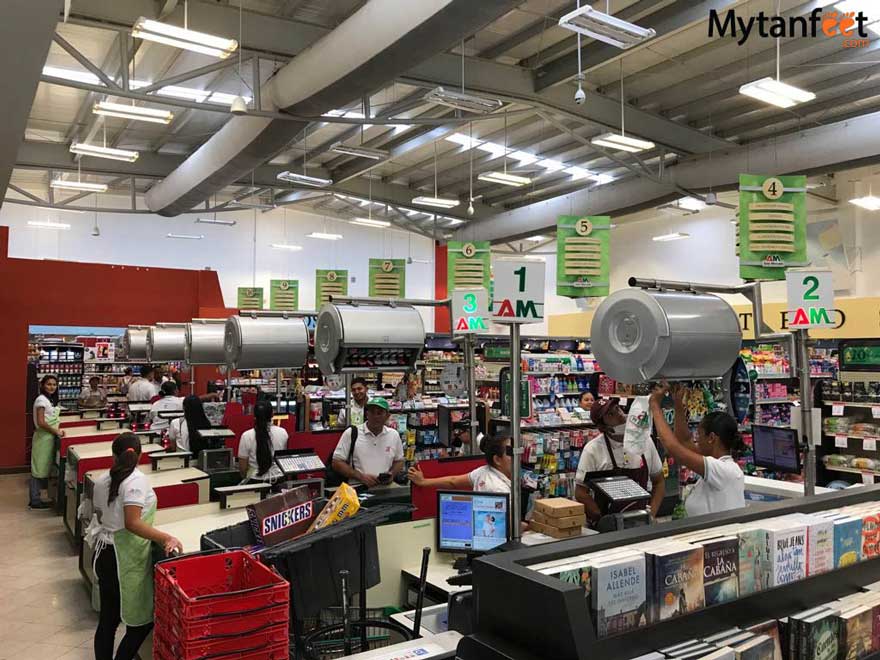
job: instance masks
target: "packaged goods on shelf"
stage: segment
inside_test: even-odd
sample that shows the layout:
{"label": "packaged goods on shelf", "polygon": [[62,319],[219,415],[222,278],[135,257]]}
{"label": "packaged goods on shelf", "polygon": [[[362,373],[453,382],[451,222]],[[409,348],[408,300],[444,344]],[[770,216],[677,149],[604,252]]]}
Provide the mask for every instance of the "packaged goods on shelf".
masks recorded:
{"label": "packaged goods on shelf", "polygon": [[788,387],[785,383],[777,382],[760,382],[755,384],[755,394],[758,401],[765,399],[789,399],[789,394]]}
{"label": "packaged goods on shelf", "polygon": [[850,428],[856,421],[854,417],[848,416],[842,417],[826,417],[823,421],[823,429],[825,433],[834,435],[835,434],[845,434],[849,432]]}
{"label": "packaged goods on shelf", "polygon": [[792,406],[787,404],[771,404],[758,407],[756,412],[755,423],[763,425],[787,427],[791,425]]}

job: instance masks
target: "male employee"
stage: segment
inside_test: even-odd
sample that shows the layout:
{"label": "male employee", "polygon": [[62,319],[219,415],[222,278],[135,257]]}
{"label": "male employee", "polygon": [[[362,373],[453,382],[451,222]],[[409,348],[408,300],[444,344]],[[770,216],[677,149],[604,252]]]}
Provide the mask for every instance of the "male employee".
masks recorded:
{"label": "male employee", "polygon": [[338,426],[352,426],[350,425],[358,426],[364,423],[364,408],[367,401],[367,397],[368,391],[365,379],[361,377],[354,377],[351,383],[351,421],[347,419],[346,411],[343,407],[338,416]]}
{"label": "male employee", "polygon": [[127,398],[128,402],[150,402],[152,398],[158,395],[159,391],[159,386],[155,381],[154,366],[146,365],[141,368],[141,378],[135,380],[131,384],[128,391]]}
{"label": "male employee", "polygon": [[78,404],[80,408],[95,409],[104,407],[106,404],[106,394],[99,386],[100,379],[96,376],[89,377],[88,387],[83,389],[78,399]]}
{"label": "male employee", "polygon": [[351,428],[347,429],[342,435],[333,455],[332,468],[353,485],[362,484],[370,488],[376,486],[379,482],[378,478],[381,473],[397,474],[402,470],[404,463],[404,455],[401,439],[397,431],[385,426],[389,413],[389,403],[383,398],[374,398],[365,403],[365,412],[366,422],[359,426],[353,453],[351,451]]}

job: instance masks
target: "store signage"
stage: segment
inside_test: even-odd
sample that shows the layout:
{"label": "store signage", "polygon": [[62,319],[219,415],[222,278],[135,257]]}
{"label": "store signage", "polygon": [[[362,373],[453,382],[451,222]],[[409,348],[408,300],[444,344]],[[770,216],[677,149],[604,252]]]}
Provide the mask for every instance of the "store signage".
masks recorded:
{"label": "store signage", "polygon": [[405,281],[406,259],[390,259],[370,258],[369,263],[369,296],[373,297],[394,298],[405,298]]}
{"label": "store signage", "polygon": [[490,245],[489,241],[467,242],[450,241],[447,245],[447,290],[452,291],[458,288],[475,287],[483,287],[490,291],[491,267],[491,256]]}
{"label": "store signage", "polygon": [[863,346],[848,344],[843,349],[842,361],[841,366],[844,370],[855,367],[880,367],[880,346],[872,345],[868,344]]}
{"label": "store signage", "polygon": [[299,309],[299,280],[270,280],[270,310],[287,311],[295,311]]}
{"label": "store signage", "polygon": [[238,287],[237,292],[237,307],[242,310],[245,309],[262,310],[264,302],[263,287]]}
{"label": "store signage", "polygon": [[744,15],[731,8],[722,13],[714,9],[709,10],[708,37],[730,37],[736,39],[738,45],[743,45],[752,36],[769,39],[800,37],[814,39],[821,36],[831,39],[842,39],[842,48],[866,47],[870,42],[866,26],[873,21],[862,11],[839,11],[832,7],[825,9],[816,6],[807,16],[793,15],[789,16],[769,15],[763,11],[750,15]]}
{"label": "store signage", "polygon": [[347,296],[349,279],[347,270],[328,270],[318,269],[316,272],[316,308],[329,301],[330,296]]}
{"label": "store signage", "polygon": [[492,320],[497,323],[540,323],[544,317],[545,274],[546,264],[542,261],[511,259],[498,259],[493,264],[495,287],[492,308]]}
{"label": "store signage", "polygon": [[482,332],[488,332],[489,320],[489,299],[488,292],[483,286],[465,289],[455,289],[452,294],[452,328],[454,334],[462,334]]}
{"label": "store signage", "polygon": [[803,329],[817,327],[834,327],[834,308],[833,279],[830,269],[789,269],[786,273],[787,295],[789,312],[788,325],[790,329]]}
{"label": "store signage", "polygon": [[[511,376],[510,367],[503,367],[499,374],[500,399],[501,415],[510,419],[512,407],[512,399]],[[530,380],[527,378],[521,378],[519,384],[520,388],[519,399],[520,419],[526,419],[532,416],[532,399],[530,391]]]}
{"label": "store signage", "polygon": [[741,174],[739,178],[739,230],[738,254],[740,262],[740,277],[746,280],[785,280],[785,270],[789,268],[799,268],[808,266],[806,239],[806,176],[765,177],[758,175]]}
{"label": "store signage", "polygon": [[574,298],[599,297],[609,295],[610,267],[609,263],[611,222],[609,216],[581,216],[565,215],[559,217],[557,223],[557,269],[556,273],[557,295]]}

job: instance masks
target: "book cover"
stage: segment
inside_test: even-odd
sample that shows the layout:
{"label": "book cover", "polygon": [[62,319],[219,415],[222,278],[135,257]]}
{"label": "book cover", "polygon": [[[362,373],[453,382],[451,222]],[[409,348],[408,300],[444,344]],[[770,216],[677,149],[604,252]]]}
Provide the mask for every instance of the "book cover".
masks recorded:
{"label": "book cover", "polygon": [[735,652],[731,647],[724,646],[707,655],[701,657],[699,660],[735,660],[736,657]]}
{"label": "book cover", "polygon": [[652,609],[651,616],[652,623],[666,620],[704,608],[705,598],[703,580],[703,566],[704,548],[700,546],[677,545],[671,548],[659,551],[651,556],[652,562],[652,580],[653,584],[651,601]]}
{"label": "book cover", "polygon": [[591,593],[597,633],[600,638],[633,630],[647,624],[646,576],[645,555],[640,554],[607,559],[596,563],[592,566],[591,575],[592,584]]}
{"label": "book cover", "polygon": [[770,586],[780,586],[804,579],[806,572],[806,529],[804,525],[793,524],[785,527],[768,530],[766,551],[770,564]]}
{"label": "book cover", "polygon": [[774,644],[772,639],[765,635],[761,635],[734,647],[736,660],[773,660],[774,656]]}
{"label": "book cover", "polygon": [[739,592],[742,597],[761,591],[769,586],[769,574],[767,570],[766,541],[766,531],[758,528],[741,529],[737,534],[739,541]]}
{"label": "book cover", "polygon": [[793,660],[797,660],[799,656],[800,645],[802,636],[803,622],[812,617],[818,614],[829,611],[831,608],[827,605],[823,605],[797,613],[793,614],[789,617],[788,626],[787,643],[783,645],[788,649],[787,657]]}
{"label": "book cover", "polygon": [[862,519],[855,517],[834,520],[834,568],[839,568],[851,565],[861,560],[862,532]]}
{"label": "book cover", "polygon": [[858,660],[870,654],[872,645],[872,608],[863,606],[841,613],[838,617],[838,660]]}
{"label": "book cover", "polygon": [[801,640],[800,658],[815,660],[836,660],[838,651],[838,624],[836,611],[830,610],[808,618],[803,623],[803,636]]}
{"label": "book cover", "polygon": [[807,515],[803,515],[803,520],[807,528],[807,557],[806,568],[808,576],[821,574],[834,568],[834,530],[833,520]]}
{"label": "book cover", "polygon": [[703,568],[704,598],[706,607],[731,601],[737,599],[739,595],[739,546],[737,537],[722,537],[702,542],[701,544],[704,550]]}
{"label": "book cover", "polygon": [[862,539],[861,560],[873,558],[878,555],[878,542],[880,534],[880,514],[876,511],[865,512],[862,518]]}
{"label": "book cover", "polygon": [[779,622],[775,619],[770,619],[747,628],[748,631],[759,635],[766,635],[774,642],[774,660],[783,660],[783,655],[781,633]]}
{"label": "book cover", "polygon": [[564,582],[575,584],[585,589],[585,598],[591,598],[591,567],[588,562],[583,565],[578,567],[561,570],[557,573],[548,573],[553,575]]}

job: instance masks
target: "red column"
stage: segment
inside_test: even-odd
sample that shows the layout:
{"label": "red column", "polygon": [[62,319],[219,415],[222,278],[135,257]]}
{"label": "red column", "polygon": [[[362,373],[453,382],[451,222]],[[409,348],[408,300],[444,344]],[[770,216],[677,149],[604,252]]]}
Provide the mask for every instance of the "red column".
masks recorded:
{"label": "red column", "polygon": [[[449,296],[448,285],[447,246],[436,241],[435,246],[435,300],[442,300]],[[435,308],[434,323],[434,332],[451,332],[451,321],[448,309],[444,308]]]}

